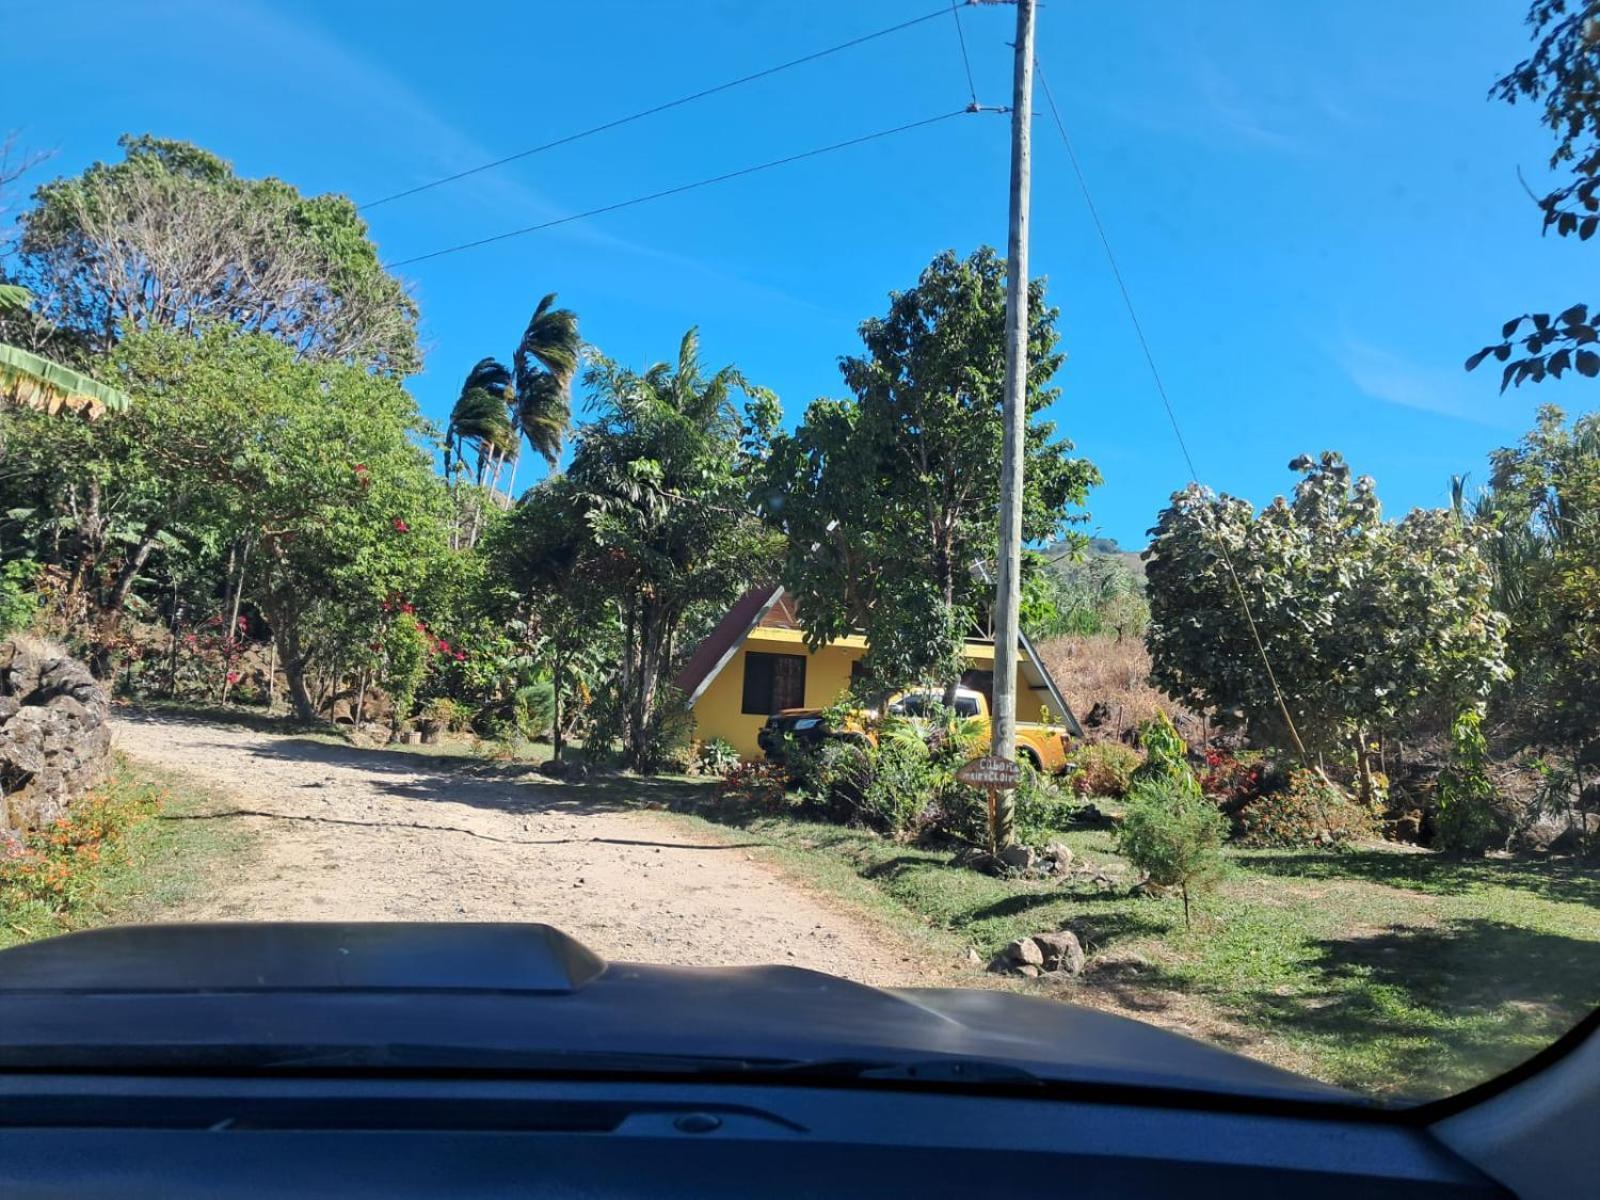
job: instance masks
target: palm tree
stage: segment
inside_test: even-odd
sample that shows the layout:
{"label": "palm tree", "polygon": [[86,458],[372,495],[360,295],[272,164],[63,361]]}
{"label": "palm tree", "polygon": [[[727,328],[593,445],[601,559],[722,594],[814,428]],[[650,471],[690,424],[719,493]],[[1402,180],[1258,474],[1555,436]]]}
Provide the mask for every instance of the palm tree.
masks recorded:
{"label": "palm tree", "polygon": [[554,468],[571,421],[570,390],[582,349],[575,312],[553,307],[557,296],[552,292],[539,301],[513,357],[516,420],[529,444]]}
{"label": "palm tree", "polygon": [[479,360],[468,374],[452,412],[446,433],[445,452],[446,477],[451,477],[454,464],[464,462],[467,444],[474,446],[476,456],[476,482],[481,486],[492,468],[496,480],[501,464],[516,453],[517,434],[511,420],[514,399],[511,375],[506,367],[493,358]]}

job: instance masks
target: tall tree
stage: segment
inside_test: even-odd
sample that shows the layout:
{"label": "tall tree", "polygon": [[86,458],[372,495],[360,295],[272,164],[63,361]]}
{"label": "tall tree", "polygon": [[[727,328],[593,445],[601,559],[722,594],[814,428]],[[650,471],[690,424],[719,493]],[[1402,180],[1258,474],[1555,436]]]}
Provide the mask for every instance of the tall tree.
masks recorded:
{"label": "tall tree", "polygon": [[306,197],[279,179],[242,179],[218,156],[188,143],[145,136],[124,136],[121,163],[96,163],[78,176],[46,183],[23,216],[13,279],[34,294],[35,318],[19,331],[24,345],[74,361],[108,350],[124,328],[165,327],[193,331],[211,320],[275,337],[306,358],[347,359],[383,372],[405,376],[419,366],[415,327],[417,308],[398,281],[385,271],[352,202],[340,195]]}
{"label": "tall tree", "polygon": [[251,537],[257,548],[249,562],[249,593],[271,626],[297,716],[313,720],[317,708],[307,681],[314,667],[336,671],[359,660],[362,648],[384,635],[386,610],[426,590],[446,559],[451,509],[444,485],[417,440],[427,429],[413,399],[395,382],[347,364],[285,363],[272,377],[277,406],[262,420],[262,433],[236,477],[240,508],[249,515]]}
{"label": "tall tree", "polygon": [[519,426],[531,446],[554,468],[571,421],[570,392],[582,349],[575,312],[554,306],[556,297],[552,292],[541,299],[527,326],[513,356],[516,414]]}
{"label": "tall tree", "polygon": [[[768,519],[789,536],[782,578],[813,644],[864,629],[871,647],[867,665],[885,686],[939,676],[954,684],[962,637],[984,621],[990,588],[973,570],[994,558],[1001,454],[1005,291],[1005,263],[986,246],[963,260],[950,251],[936,257],[910,291],[891,293],[889,312],[860,326],[865,352],[840,360],[853,400],[816,400],[794,434],[776,438],[767,466],[762,506]],[[1061,538],[1100,474],[1037,416],[1059,397],[1051,381],[1060,365],[1055,309],[1045,303],[1043,280],[1030,283],[1024,538],[1037,543]]]}
{"label": "tall tree", "polygon": [[510,372],[492,357],[479,360],[468,374],[447,424],[445,446],[445,473],[447,478],[453,478],[456,465],[464,463],[466,447],[471,444],[476,456],[476,483],[480,486],[497,463],[515,455],[517,433],[512,423],[514,393]]}
{"label": "tall tree", "polygon": [[[683,337],[675,363],[659,362],[639,373],[604,357],[595,359],[584,379],[593,392],[592,419],[580,428],[571,465],[563,481],[531,492],[526,503],[537,508],[558,504],[560,512],[551,516],[576,531],[576,543],[562,550],[620,628],[621,652],[614,683],[625,762],[640,770],[659,766],[666,677],[678,651],[683,624],[699,606],[726,604],[776,564],[776,540],[751,513],[752,432],[770,429],[777,402],[730,366],[708,374],[700,361],[697,333],[692,329]],[[751,415],[743,420],[732,400],[737,391],[750,398]]]}
{"label": "tall tree", "polygon": [[1586,414],[1569,423],[1560,409],[1545,405],[1534,428],[1516,445],[1493,454],[1490,486],[1473,516],[1479,525],[1489,528],[1499,596],[1513,619],[1509,644],[1516,675],[1508,694],[1507,715],[1529,741],[1569,746],[1589,767],[1600,767],[1600,548],[1600,414]]}
{"label": "tall tree", "polygon": [[1279,497],[1257,515],[1248,502],[1190,485],[1160,514],[1146,558],[1150,621],[1146,635],[1154,682],[1182,704],[1215,711],[1221,724],[1244,724],[1261,743],[1293,749],[1280,709],[1286,707],[1303,742],[1311,751],[1349,753],[1366,799],[1372,799],[1371,738],[1390,733],[1431,708],[1449,714],[1481,703],[1504,675],[1505,617],[1492,608],[1492,575],[1481,549],[1487,533],[1466,526],[1447,510],[1415,510],[1398,524],[1385,522],[1372,479],[1354,476],[1339,454],[1329,452],[1314,460],[1305,455],[1289,465],[1302,475],[1290,500]]}

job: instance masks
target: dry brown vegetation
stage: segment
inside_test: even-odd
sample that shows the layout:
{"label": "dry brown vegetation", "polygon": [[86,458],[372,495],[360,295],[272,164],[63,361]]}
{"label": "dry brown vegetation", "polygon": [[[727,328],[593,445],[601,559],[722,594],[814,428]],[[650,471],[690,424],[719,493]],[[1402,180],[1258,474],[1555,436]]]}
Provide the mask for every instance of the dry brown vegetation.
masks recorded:
{"label": "dry brown vegetation", "polygon": [[1118,740],[1160,711],[1177,720],[1180,708],[1148,683],[1151,660],[1142,639],[1095,635],[1061,637],[1041,643],[1037,651],[1092,740]]}

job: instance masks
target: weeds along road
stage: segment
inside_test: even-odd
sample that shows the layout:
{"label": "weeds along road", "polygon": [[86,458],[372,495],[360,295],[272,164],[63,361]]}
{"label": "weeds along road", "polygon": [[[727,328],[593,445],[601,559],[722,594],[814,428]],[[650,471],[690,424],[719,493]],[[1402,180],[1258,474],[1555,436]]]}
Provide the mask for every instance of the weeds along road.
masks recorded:
{"label": "weeds along road", "polygon": [[627,788],[650,789],[650,780],[608,779],[602,785],[497,775],[414,754],[366,749],[162,715],[122,711],[116,719],[115,743],[130,759],[184,774],[216,793],[214,806],[193,818],[238,821],[253,832],[247,860],[214,864],[204,901],[166,916],[176,920],[302,920],[537,921],[557,926],[609,959],[694,965],[785,964],[813,968],[874,985],[928,985],[943,982],[945,965],[922,963],[890,933],[816,895],[763,861],[734,831],[715,839],[668,816],[626,807]]}

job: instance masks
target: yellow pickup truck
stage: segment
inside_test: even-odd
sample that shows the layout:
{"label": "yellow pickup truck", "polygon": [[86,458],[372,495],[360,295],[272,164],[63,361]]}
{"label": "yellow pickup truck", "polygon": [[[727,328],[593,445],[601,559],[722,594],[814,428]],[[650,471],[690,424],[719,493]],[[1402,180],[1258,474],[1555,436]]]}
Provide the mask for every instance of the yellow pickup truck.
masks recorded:
{"label": "yellow pickup truck", "polygon": [[[769,761],[781,762],[790,742],[811,748],[830,738],[875,742],[875,712],[859,710],[850,713],[837,726],[822,709],[790,708],[771,715],[758,734],[758,743]],[[1031,722],[1017,723],[1017,759],[1052,775],[1065,769],[1070,742],[1068,732],[1062,727]],[[924,717],[943,707],[943,692],[931,690],[913,690],[891,696],[884,710],[888,715],[915,718]],[[979,691],[962,688],[955,691],[954,716],[977,721],[985,745],[990,732],[990,711],[986,696]]]}

